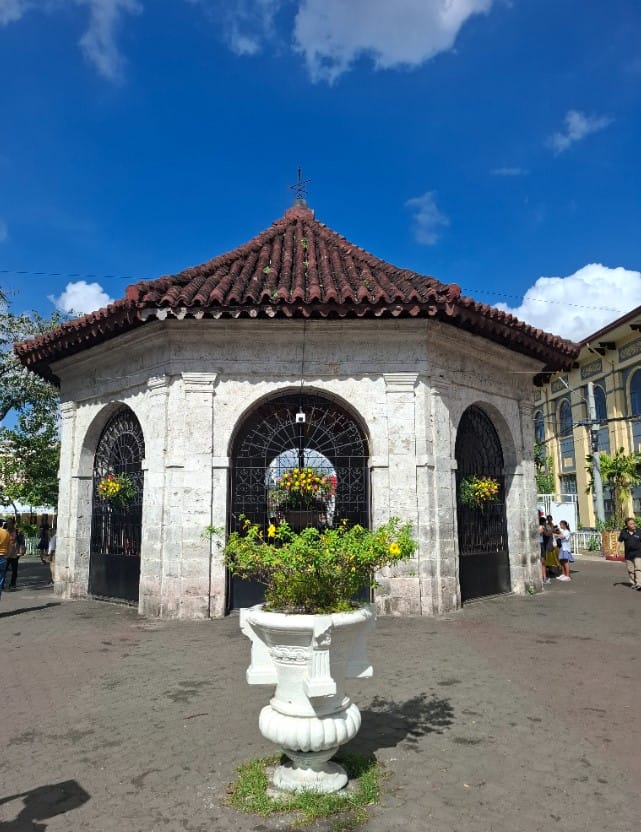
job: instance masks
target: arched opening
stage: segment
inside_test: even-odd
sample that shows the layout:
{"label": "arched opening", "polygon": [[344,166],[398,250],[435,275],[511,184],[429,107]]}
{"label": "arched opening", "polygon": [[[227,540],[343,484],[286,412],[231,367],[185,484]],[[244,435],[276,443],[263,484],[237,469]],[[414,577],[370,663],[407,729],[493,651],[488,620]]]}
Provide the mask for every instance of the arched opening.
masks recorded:
{"label": "arched opening", "polygon": [[[232,446],[231,459],[229,531],[238,529],[241,514],[264,526],[284,515],[291,525],[334,525],[344,520],[369,526],[368,446],[366,437],[353,415],[334,401],[320,395],[308,394],[304,395],[288,394],[267,400],[254,409],[240,425]],[[282,500],[283,482],[295,470],[309,467],[332,484],[326,492],[327,499],[317,504],[312,499],[295,502]],[[237,609],[263,601],[262,585],[232,577],[228,584],[227,609]],[[302,517],[286,516],[286,512],[293,514],[299,511]]]}
{"label": "arched opening", "polygon": [[143,482],[142,462],[145,454],[144,434],[135,415],[128,407],[122,406],[110,417],[101,434],[94,454],[92,513],[89,578],[89,593],[94,596],[133,603],[137,603],[139,595],[141,534],[142,520]]}
{"label": "arched opening", "polygon": [[[475,598],[507,592],[511,590],[505,497],[504,458],[499,436],[491,420],[483,410],[476,406],[471,406],[463,414],[458,428],[455,449],[457,464],[456,480],[459,557],[459,578],[462,602]],[[480,489],[478,503],[466,496],[467,486],[474,478],[490,482],[487,500],[483,498],[484,490]]]}

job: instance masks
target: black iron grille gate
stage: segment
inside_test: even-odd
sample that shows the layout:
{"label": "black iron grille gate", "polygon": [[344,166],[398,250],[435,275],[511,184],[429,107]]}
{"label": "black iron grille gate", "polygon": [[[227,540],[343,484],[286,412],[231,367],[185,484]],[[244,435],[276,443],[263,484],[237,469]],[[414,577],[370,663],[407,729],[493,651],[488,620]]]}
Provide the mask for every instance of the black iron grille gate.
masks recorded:
{"label": "black iron grille gate", "polygon": [[[145,451],[143,434],[137,419],[129,408],[122,408],[111,417],[101,435],[95,454],[93,477],[93,500],[89,579],[89,593],[95,596],[137,604],[139,596],[141,528],[142,520],[143,474],[141,466]],[[135,487],[135,496],[124,508],[112,504],[96,495],[99,481],[110,474],[125,474]]]}
{"label": "black iron grille gate", "polygon": [[458,467],[456,475],[457,496],[462,480],[471,475],[490,476],[498,481],[500,489],[497,502],[488,504],[482,508],[470,508],[458,500],[457,507],[459,555],[459,577],[462,602],[484,596],[507,592],[511,590],[505,498],[504,463],[500,439],[490,419],[480,408],[474,406],[467,409],[462,417],[457,436],[455,452]]}
{"label": "black iron grille gate", "polygon": [[[237,434],[232,451],[230,531],[238,529],[240,514],[265,526],[274,519],[276,508],[269,496],[275,482],[287,469],[310,466],[331,477],[336,477],[336,493],[322,513],[316,512],[303,519],[303,525],[335,525],[343,519],[367,526],[369,521],[368,448],[366,439],[352,416],[333,401],[317,395],[286,395],[263,403],[247,418]],[[229,609],[236,609],[264,601],[262,585],[232,577],[229,583],[227,595]],[[287,516],[293,528],[296,521]]]}

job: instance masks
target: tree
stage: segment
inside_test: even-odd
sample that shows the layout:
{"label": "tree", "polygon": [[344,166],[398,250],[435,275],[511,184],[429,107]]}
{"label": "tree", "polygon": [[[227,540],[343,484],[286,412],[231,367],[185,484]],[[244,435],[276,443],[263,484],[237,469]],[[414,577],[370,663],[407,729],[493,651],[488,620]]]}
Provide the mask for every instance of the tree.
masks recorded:
{"label": "tree", "polygon": [[59,325],[67,318],[56,312],[47,318],[34,311],[29,313],[14,314],[9,309],[5,294],[0,289],[0,424],[13,409],[19,413],[25,410],[40,409],[43,413],[56,414],[57,419],[58,395],[57,389],[50,383],[24,368],[17,359],[13,351],[13,343],[43,334]]}
{"label": "tree", "polygon": [[[615,528],[621,528],[624,523],[624,516],[628,499],[634,486],[641,484],[641,454],[636,453],[626,454],[624,448],[620,448],[611,456],[603,452],[599,455],[601,474],[603,483],[610,488],[611,497],[613,506],[612,523]],[[593,490],[592,465],[594,456],[590,455],[586,457],[589,482],[585,493],[589,493]]]}
{"label": "tree", "polygon": [[551,494],[555,493],[555,482],[553,462],[552,456],[547,455],[544,443],[536,443],[534,447],[534,458],[537,489],[537,494]]}
{"label": "tree", "polygon": [[6,504],[20,503],[36,506],[56,506],[58,490],[57,476],[59,457],[58,416],[58,391],[53,385],[24,368],[18,361],[13,351],[13,343],[42,334],[60,324],[64,317],[57,313],[47,318],[36,312],[15,314],[9,310],[5,294],[0,289],[0,424],[12,413],[15,418],[14,424],[0,426],[0,492]]}

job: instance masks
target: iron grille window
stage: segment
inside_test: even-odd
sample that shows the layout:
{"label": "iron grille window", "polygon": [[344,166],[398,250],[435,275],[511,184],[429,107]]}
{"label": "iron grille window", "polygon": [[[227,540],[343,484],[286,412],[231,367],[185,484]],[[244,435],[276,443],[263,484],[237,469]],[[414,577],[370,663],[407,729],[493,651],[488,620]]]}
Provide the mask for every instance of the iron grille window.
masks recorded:
{"label": "iron grille window", "polygon": [[277,500],[274,495],[278,481],[284,473],[294,468],[312,467],[327,476],[336,478],[336,494],[328,503],[327,516],[323,520],[334,525],[344,519],[367,526],[369,521],[368,452],[366,440],[355,420],[349,413],[332,401],[316,395],[282,396],[260,405],[242,426],[234,444],[231,483],[231,507],[230,530],[238,528],[238,517],[243,514],[255,522],[267,524],[277,510]]}
{"label": "iron grille window", "polygon": [[[144,439],[138,420],[129,408],[122,408],[110,418],[102,433],[95,453],[93,477],[93,499],[91,545],[91,555],[107,555],[140,556],[143,485],[143,473],[141,465],[145,452]],[[134,485],[135,495],[126,507],[118,507],[97,496],[98,483],[109,474],[125,474]]]}

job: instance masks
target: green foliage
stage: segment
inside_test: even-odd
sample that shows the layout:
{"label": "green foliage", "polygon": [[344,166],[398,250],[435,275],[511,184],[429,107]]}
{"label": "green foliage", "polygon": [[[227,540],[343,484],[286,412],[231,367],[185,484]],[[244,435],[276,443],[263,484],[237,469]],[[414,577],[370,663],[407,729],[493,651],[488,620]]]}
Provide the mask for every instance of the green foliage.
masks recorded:
{"label": "green foliage", "polygon": [[[630,497],[632,488],[637,485],[641,484],[641,454],[636,453],[626,454],[624,448],[619,448],[613,456],[602,452],[599,456],[600,468],[603,485],[609,487],[613,506],[613,513],[606,528],[621,528],[624,524],[627,503]],[[589,454],[586,458],[586,466],[589,476],[589,481],[585,493],[591,493],[594,487],[593,476],[593,456]]]}
{"label": "green foliage", "polygon": [[591,536],[588,540],[587,547],[588,551],[600,551],[602,545],[600,537],[596,536]]}
{"label": "green foliage", "polygon": [[494,478],[490,476],[485,476],[471,475],[462,480],[459,489],[459,499],[465,505],[471,508],[482,509],[484,506],[497,501],[500,489],[499,482]]}
{"label": "green foliage", "polygon": [[97,496],[115,507],[123,509],[126,508],[136,495],[136,488],[134,483],[128,475],[122,473],[120,474],[108,474],[100,480],[96,488]]}
{"label": "green foliage", "polygon": [[381,768],[375,759],[355,754],[341,753],[335,758],[345,769],[354,786],[349,792],[322,794],[311,791],[288,795],[270,796],[267,792],[269,786],[268,769],[282,761],[278,756],[250,761],[239,768],[237,780],[228,789],[228,804],[242,812],[265,815],[290,813],[296,816],[295,826],[308,825],[321,818],[337,818],[331,829],[338,832],[358,829],[367,819],[366,807],[377,803],[380,797]]}
{"label": "green foliage", "polygon": [[58,393],[54,386],[27,370],[19,363],[13,351],[13,344],[43,334],[62,323],[66,319],[62,315],[55,313],[47,319],[35,311],[15,314],[9,310],[3,295],[0,293],[0,421],[1,423],[12,409],[18,412],[37,410],[41,415],[57,411]]}
{"label": "green foliage", "polygon": [[0,427],[0,494],[5,502],[37,506],[56,506],[58,495],[59,439],[58,434],[58,392],[54,386],[25,369],[17,360],[13,351],[13,343],[43,334],[63,321],[63,317],[56,313],[47,319],[36,312],[15,314],[9,310],[4,296],[0,291],[0,423],[13,411],[16,422],[10,427]]}
{"label": "green foliage", "polygon": [[534,445],[534,458],[537,489],[537,494],[553,494],[555,491],[555,481],[553,461],[552,456],[546,454],[546,446],[540,442]]}
{"label": "green foliage", "polygon": [[416,547],[410,523],[402,524],[396,517],[374,531],[370,531],[359,525],[349,526],[344,522],[337,527],[321,530],[309,527],[295,534],[286,522],[269,526],[265,534],[261,526],[241,517],[242,529],[230,535],[224,550],[225,563],[231,573],[245,579],[253,578],[266,586],[266,609],[310,614],[344,611],[354,608],[353,599],[363,586],[373,586],[373,574],[376,570],[411,557]]}

